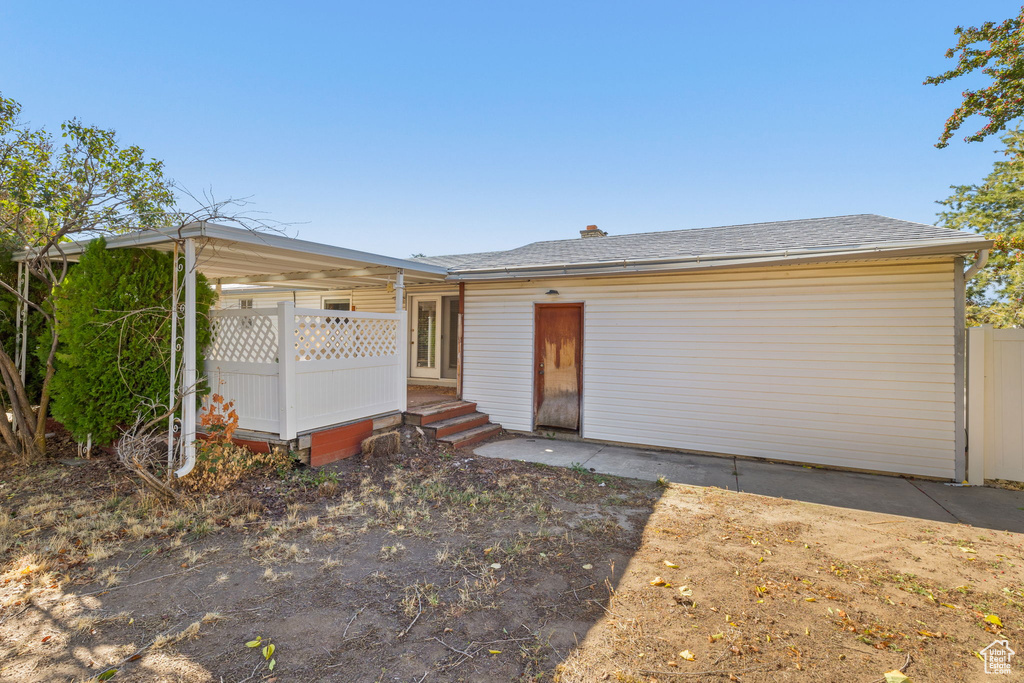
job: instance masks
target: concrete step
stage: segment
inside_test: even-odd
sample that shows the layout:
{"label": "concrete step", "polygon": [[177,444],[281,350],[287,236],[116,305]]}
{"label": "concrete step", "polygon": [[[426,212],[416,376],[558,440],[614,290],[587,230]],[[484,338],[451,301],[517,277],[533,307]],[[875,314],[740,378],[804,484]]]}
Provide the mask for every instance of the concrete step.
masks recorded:
{"label": "concrete step", "polygon": [[476,411],[476,403],[461,401],[454,401],[426,406],[405,411],[405,419],[407,424],[423,426],[462,416]]}
{"label": "concrete step", "polygon": [[422,427],[428,436],[438,439],[483,425],[489,422],[489,416],[483,413],[476,411],[467,414],[436,422],[432,422]]}
{"label": "concrete step", "polygon": [[467,430],[461,431],[436,440],[440,443],[445,444],[455,448],[459,448],[477,443],[486,439],[500,432],[502,426],[495,424],[489,423]]}

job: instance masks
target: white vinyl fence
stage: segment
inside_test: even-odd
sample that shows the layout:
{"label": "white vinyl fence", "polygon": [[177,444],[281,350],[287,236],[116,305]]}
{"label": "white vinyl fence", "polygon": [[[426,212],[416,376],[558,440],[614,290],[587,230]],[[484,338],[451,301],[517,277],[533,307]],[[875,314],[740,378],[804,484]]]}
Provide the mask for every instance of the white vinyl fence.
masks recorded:
{"label": "white vinyl fence", "polygon": [[296,308],[289,302],[281,302],[276,309],[212,310],[213,340],[206,352],[205,371],[212,390],[234,401],[241,429],[277,433],[283,439],[292,439],[303,432],[406,408],[405,313],[383,314]]}
{"label": "white vinyl fence", "polygon": [[973,485],[982,485],[985,479],[1001,479],[1024,482],[1024,329],[994,329],[990,324],[968,329],[968,481]]}

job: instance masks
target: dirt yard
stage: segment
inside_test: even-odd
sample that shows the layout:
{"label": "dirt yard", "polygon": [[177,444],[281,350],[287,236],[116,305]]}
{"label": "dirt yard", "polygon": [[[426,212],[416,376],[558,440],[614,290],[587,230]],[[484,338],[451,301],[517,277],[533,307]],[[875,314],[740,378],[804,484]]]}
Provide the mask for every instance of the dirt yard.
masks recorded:
{"label": "dirt yard", "polygon": [[107,459],[0,470],[0,680],[21,681],[270,681],[625,681],[734,680],[747,681],[874,681],[899,668],[915,682],[983,680],[980,650],[999,637],[1019,649],[1024,622],[1023,536],[698,488],[648,483],[459,454],[419,452],[394,464],[372,468],[354,458],[329,471],[298,470],[280,478],[251,479],[230,494],[197,496],[194,505],[168,507],[143,494]]}

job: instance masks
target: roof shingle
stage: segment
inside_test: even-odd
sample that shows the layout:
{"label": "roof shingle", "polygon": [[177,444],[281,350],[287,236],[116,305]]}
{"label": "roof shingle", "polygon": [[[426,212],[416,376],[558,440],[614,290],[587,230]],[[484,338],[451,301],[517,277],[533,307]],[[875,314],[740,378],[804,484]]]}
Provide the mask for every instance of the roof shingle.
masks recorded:
{"label": "roof shingle", "polygon": [[984,239],[977,235],[935,226],[900,220],[873,214],[856,215],[725,226],[534,242],[511,250],[427,257],[414,260],[448,268],[452,271],[489,268],[512,268],[541,265],[591,263],[595,262],[719,255],[737,255],[794,250],[840,251],[883,244],[904,243],[909,246],[926,241],[944,240],[963,241]]}

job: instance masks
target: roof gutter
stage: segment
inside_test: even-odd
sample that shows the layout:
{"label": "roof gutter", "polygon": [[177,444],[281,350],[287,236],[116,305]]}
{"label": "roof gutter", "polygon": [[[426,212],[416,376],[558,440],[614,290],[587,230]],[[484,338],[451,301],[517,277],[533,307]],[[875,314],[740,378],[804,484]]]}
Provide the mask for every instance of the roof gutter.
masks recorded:
{"label": "roof gutter", "polygon": [[759,252],[712,254],[651,259],[628,259],[570,263],[555,263],[513,267],[497,267],[462,269],[453,269],[448,280],[463,280],[581,275],[614,272],[634,272],[693,269],[730,266],[735,267],[779,263],[801,263],[834,260],[848,260],[860,257],[883,257],[958,254],[989,248],[994,244],[991,240],[979,239],[956,241],[946,239],[922,241],[909,246],[907,242],[882,243],[862,248],[837,251],[817,249],[794,249]]}
{"label": "roof gutter", "polygon": [[964,274],[964,282],[968,281],[983,268],[987,265],[990,252],[990,249],[986,248],[978,251],[974,262]]}

